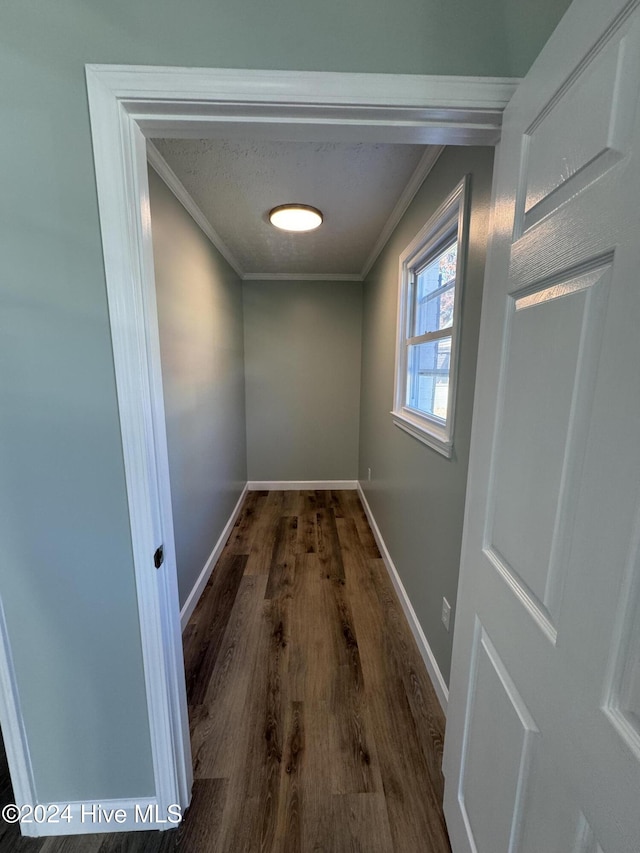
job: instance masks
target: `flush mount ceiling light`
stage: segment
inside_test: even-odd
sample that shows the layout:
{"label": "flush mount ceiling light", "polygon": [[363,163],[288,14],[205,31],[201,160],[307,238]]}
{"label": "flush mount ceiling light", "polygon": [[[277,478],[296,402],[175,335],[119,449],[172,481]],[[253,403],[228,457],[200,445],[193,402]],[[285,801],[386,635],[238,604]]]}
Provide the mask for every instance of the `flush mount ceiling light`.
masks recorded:
{"label": "flush mount ceiling light", "polygon": [[302,204],[290,203],[275,207],[269,213],[269,219],[272,225],[282,230],[297,232],[311,231],[319,227],[323,221],[323,215],[319,210],[311,206]]}

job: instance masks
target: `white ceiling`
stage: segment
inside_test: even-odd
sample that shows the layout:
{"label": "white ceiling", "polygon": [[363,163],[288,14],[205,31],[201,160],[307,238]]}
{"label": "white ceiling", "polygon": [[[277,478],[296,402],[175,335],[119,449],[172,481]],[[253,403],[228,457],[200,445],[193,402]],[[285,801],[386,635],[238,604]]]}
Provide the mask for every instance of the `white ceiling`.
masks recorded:
{"label": "white ceiling", "polygon": [[[249,275],[359,275],[389,234],[389,228],[403,211],[427,172],[436,150],[425,146],[396,144],[348,144],[342,143],[164,139],[154,141],[155,146],[204,215],[240,271]],[[269,224],[267,214],[272,207],[292,201],[312,205],[323,211],[324,223],[317,231],[304,234],[290,234],[279,231]]]}

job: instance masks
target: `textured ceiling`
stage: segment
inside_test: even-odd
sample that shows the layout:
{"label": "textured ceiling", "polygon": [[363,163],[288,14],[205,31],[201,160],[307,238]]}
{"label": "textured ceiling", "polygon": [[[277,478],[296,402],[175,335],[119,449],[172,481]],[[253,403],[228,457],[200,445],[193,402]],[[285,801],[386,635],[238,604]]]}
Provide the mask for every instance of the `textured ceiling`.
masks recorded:
{"label": "textured ceiling", "polygon": [[[157,148],[246,273],[359,274],[387,220],[425,151],[424,146],[410,145],[167,139],[153,141]],[[276,230],[268,221],[267,214],[272,207],[292,201],[312,205],[324,211],[324,223],[317,231],[304,234],[289,234]]]}

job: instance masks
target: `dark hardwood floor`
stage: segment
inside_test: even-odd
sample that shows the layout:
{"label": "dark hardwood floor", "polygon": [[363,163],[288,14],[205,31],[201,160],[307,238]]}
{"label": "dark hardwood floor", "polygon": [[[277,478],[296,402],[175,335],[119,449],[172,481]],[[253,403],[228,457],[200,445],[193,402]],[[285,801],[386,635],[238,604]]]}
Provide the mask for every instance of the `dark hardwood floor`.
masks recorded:
{"label": "dark hardwood floor", "polygon": [[[355,491],[319,492],[250,492],[219,562],[186,629],[184,647],[195,778],[192,804],[179,828],[168,832],[141,832],[34,840],[21,838],[16,827],[0,824],[0,853],[143,853],[218,851],[228,853],[450,853],[441,807],[443,788],[441,768],[444,718]],[[10,801],[10,785],[1,784],[3,802]]]}

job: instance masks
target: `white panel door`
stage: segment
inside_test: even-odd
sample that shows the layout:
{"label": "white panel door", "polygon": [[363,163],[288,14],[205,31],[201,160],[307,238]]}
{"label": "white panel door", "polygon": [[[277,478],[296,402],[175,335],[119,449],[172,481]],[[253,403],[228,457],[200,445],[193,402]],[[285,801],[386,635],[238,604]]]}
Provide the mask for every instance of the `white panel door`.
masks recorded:
{"label": "white panel door", "polygon": [[446,816],[455,853],[640,853],[640,1],[576,0],[507,108],[496,168],[492,240],[487,265],[469,481],[444,762]]}

